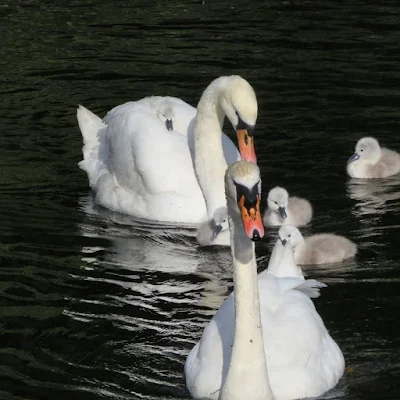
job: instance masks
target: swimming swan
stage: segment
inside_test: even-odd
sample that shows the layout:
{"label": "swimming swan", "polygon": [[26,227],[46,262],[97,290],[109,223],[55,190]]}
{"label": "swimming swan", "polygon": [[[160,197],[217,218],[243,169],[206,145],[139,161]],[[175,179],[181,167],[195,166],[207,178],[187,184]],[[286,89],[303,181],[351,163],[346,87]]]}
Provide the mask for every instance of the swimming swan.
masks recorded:
{"label": "swimming swan", "polygon": [[386,148],[381,148],[377,139],[370,137],[364,137],[359,140],[356,145],[355,152],[349,159],[347,163],[347,172],[350,177],[357,178],[383,178],[397,174],[400,172],[400,154]]}
{"label": "swimming swan", "polygon": [[229,166],[225,177],[233,262],[234,292],[225,301],[204,330],[201,339],[190,352],[185,363],[186,386],[195,399],[244,400],[285,400],[317,396],[334,387],[344,372],[344,361],[342,353],[327,331],[309,296],[318,297],[318,286],[311,282],[293,278],[277,278],[265,272],[257,278],[257,268],[253,241],[262,237],[264,232],[259,209],[261,186],[258,166],[245,161],[240,161]]}
{"label": "swimming swan", "polygon": [[300,265],[310,265],[332,263],[337,263],[354,257],[357,252],[357,245],[345,237],[330,233],[324,234],[317,234],[304,238],[298,229],[292,225],[288,225],[286,233],[290,238],[291,243],[294,250],[294,255],[296,263]]}
{"label": "swimming swan", "polygon": [[205,90],[196,109],[181,100],[170,97],[166,98],[173,106],[173,130],[169,131],[165,121],[161,118],[157,107],[165,98],[155,96],[117,106],[109,112],[103,120],[82,106],[77,109],[77,116],[84,143],[83,150],[84,159],[78,165],[87,172],[90,187],[94,190],[96,203],[113,210],[132,215],[136,217],[165,222],[185,223],[195,225],[212,218],[216,209],[226,206],[223,182],[225,170],[228,164],[241,158],[234,144],[220,132],[226,115],[237,132],[240,152],[243,158],[256,162],[252,135],[257,116],[257,103],[254,91],[248,82],[238,76],[228,76],[215,79]]}
{"label": "swimming swan", "polygon": [[286,224],[291,224],[296,226],[305,225],[310,222],[313,212],[310,202],[302,198],[294,196],[289,197],[289,195],[286,189],[277,186],[270,190],[267,200],[268,207],[264,215],[263,220],[264,224],[268,226],[276,226]]}

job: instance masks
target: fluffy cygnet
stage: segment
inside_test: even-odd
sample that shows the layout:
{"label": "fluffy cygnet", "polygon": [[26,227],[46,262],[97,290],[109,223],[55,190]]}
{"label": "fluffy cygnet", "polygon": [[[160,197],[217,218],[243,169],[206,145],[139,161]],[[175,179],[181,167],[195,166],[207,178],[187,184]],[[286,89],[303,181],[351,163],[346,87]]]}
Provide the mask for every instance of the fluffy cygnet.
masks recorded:
{"label": "fluffy cygnet", "polygon": [[277,186],[269,191],[267,202],[268,206],[263,218],[263,221],[266,226],[277,226],[287,224],[298,226],[305,225],[311,221],[313,211],[310,202],[304,199],[294,196],[289,197],[289,195],[286,189]]}
{"label": "fluffy cygnet", "polygon": [[291,229],[287,229],[293,225],[283,225],[278,232],[278,237],[270,258],[267,270],[269,273],[279,278],[292,277],[304,280],[304,276],[300,267],[298,267],[295,261],[293,247],[291,241]]}
{"label": "fluffy cygnet", "polygon": [[159,103],[156,108],[157,116],[160,120],[164,122],[168,131],[172,131],[174,129],[173,124],[175,117],[175,113],[173,108],[173,104],[167,99]]}
{"label": "fluffy cygnet", "polygon": [[287,225],[285,228],[285,234],[289,239],[294,250],[294,257],[297,265],[310,265],[332,263],[337,263],[354,257],[357,251],[357,247],[355,244],[345,237],[329,233],[327,234],[317,234],[304,238],[300,232],[295,226]]}
{"label": "fluffy cygnet", "polygon": [[347,173],[354,178],[383,178],[400,173],[400,154],[386,148],[381,148],[377,139],[370,137],[364,137],[359,140],[356,145],[354,154],[349,159],[347,163]]}
{"label": "fluffy cygnet", "polygon": [[197,239],[198,243],[202,246],[223,245],[229,246],[230,241],[229,230],[228,212],[226,207],[222,208],[219,208],[215,211],[214,216],[211,220],[205,222],[200,225],[197,231]]}

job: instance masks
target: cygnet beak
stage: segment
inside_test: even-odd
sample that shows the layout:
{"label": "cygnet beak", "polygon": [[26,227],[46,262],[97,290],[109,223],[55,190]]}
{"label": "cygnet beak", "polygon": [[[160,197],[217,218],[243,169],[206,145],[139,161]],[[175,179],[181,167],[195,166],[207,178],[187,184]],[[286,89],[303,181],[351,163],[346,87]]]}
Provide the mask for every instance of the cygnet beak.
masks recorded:
{"label": "cygnet beak", "polygon": [[165,123],[166,125],[166,127],[168,131],[172,131],[173,130],[173,126],[172,119],[166,119]]}
{"label": "cygnet beak", "polygon": [[254,201],[249,201],[243,193],[239,199],[238,205],[240,210],[244,228],[246,234],[251,240],[256,241],[260,240],[264,235],[264,228],[261,216],[260,209],[260,197],[258,193],[257,193]]}
{"label": "cygnet beak", "polygon": [[220,233],[222,229],[222,225],[218,224],[219,225],[215,225],[213,232],[213,233],[212,237],[214,238]]}
{"label": "cygnet beak", "polygon": [[254,127],[249,126],[242,123],[239,123],[236,129],[240,154],[242,159],[249,161],[255,164],[257,163],[257,160],[254,147]]}
{"label": "cygnet beak", "polygon": [[287,214],[285,208],[286,207],[279,207],[279,209],[278,210],[281,217],[281,218],[285,219],[287,218]]}
{"label": "cygnet beak", "polygon": [[361,156],[357,153],[355,153],[348,159],[347,164],[351,164],[350,163],[355,161],[359,159],[360,157]]}
{"label": "cygnet beak", "polygon": [[288,242],[287,241],[286,239],[281,239],[280,237],[280,239],[282,243],[282,245],[284,245]]}

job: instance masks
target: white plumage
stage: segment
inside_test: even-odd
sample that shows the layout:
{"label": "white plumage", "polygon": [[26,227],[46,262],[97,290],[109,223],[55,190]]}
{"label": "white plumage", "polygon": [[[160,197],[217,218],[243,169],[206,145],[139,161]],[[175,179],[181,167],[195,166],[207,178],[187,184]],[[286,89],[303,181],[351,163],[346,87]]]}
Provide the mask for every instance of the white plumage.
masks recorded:
{"label": "white plumage", "polygon": [[[277,278],[265,271],[257,277],[257,267],[255,261],[254,246],[244,233],[239,211],[236,204],[236,189],[232,181],[237,183],[239,173],[243,172],[239,167],[243,161],[229,166],[226,177],[228,209],[230,221],[232,257],[233,256],[235,292],[228,297],[204,330],[200,340],[191,351],[185,363],[186,384],[192,396],[198,399],[220,399],[285,400],[318,396],[335,386],[344,371],[344,360],[341,351],[329,334],[309,297],[318,297],[321,284],[317,281],[298,278]],[[246,176],[240,175],[240,182],[250,189],[259,182],[259,175],[249,178],[252,174]],[[258,168],[252,165],[253,172]]]}
{"label": "white plumage", "polygon": [[[83,160],[78,164],[88,175],[90,187],[94,190],[96,202],[107,208],[141,218],[166,222],[186,223],[196,225],[211,217],[217,208],[225,206],[223,176],[227,165],[240,159],[239,152],[231,140],[220,131],[226,114],[233,125],[238,126],[239,118],[250,126],[255,125],[257,114],[257,103],[253,89],[245,80],[237,76],[218,78],[211,83],[204,92],[199,104],[200,111],[196,114],[195,108],[177,98],[154,96],[123,104],[112,109],[103,120],[82,106],[77,109],[77,116],[84,143],[83,150]],[[203,144],[203,149],[195,156],[196,141]],[[213,168],[212,174],[205,173],[202,169]]]}

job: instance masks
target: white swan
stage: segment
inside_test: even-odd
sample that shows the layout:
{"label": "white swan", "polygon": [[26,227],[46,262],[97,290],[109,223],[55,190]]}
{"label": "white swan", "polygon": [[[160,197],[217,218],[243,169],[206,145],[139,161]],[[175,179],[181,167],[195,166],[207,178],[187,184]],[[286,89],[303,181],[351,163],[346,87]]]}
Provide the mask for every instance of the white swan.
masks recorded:
{"label": "white swan", "polygon": [[270,226],[277,226],[285,224],[291,224],[296,226],[305,225],[310,222],[313,212],[311,204],[308,200],[294,196],[289,196],[289,195],[286,189],[277,186],[270,190],[268,196],[267,201],[268,207],[264,215],[263,220],[264,224]]}
{"label": "white swan", "polygon": [[[330,336],[308,295],[319,296],[318,287],[296,278],[276,278],[267,272],[258,277],[253,240],[263,235],[263,231],[259,206],[261,188],[259,170],[257,166],[245,161],[240,161],[229,166],[226,175],[226,193],[229,217],[234,274],[234,293],[229,296],[204,330],[201,339],[190,352],[185,363],[186,384],[192,396],[198,399],[221,399],[284,400],[318,396],[336,385],[344,371],[344,360],[340,349]],[[309,295],[301,293],[302,288]]]}
{"label": "white swan", "polygon": [[[151,220],[179,223],[198,224],[213,217],[216,208],[225,207],[223,177],[227,165],[241,158],[231,139],[220,132],[226,115],[237,131],[240,151],[243,158],[256,162],[252,134],[257,115],[257,103],[254,91],[247,81],[238,76],[216,78],[205,90],[196,109],[181,100],[170,97],[166,98],[155,96],[117,106],[108,113],[103,121],[81,105],[78,109],[77,116],[84,142],[83,151],[84,159],[78,165],[87,172],[90,186],[95,191],[95,202],[112,210]],[[160,114],[160,108],[167,99],[174,115],[173,130],[169,131],[165,121]]]}
{"label": "white swan", "polygon": [[356,145],[355,152],[349,159],[347,163],[347,171],[348,175],[354,178],[383,178],[397,174],[400,172],[400,154],[392,150],[385,148],[381,148],[377,139],[370,137],[364,137],[359,140]]}
{"label": "white swan", "polygon": [[291,277],[298,278],[304,280],[304,276],[302,271],[300,267],[296,264],[293,252],[293,249],[291,241],[291,230],[286,227],[290,227],[290,225],[283,225],[278,232],[278,238],[275,245],[270,258],[267,269],[266,271],[276,277]]}
{"label": "white swan", "polygon": [[291,244],[294,250],[294,257],[297,264],[302,265],[310,265],[342,262],[342,261],[353,258],[357,252],[357,245],[345,237],[330,233],[318,234],[310,236],[304,238],[299,230],[294,226],[288,224],[285,228],[287,237],[290,237]]}

